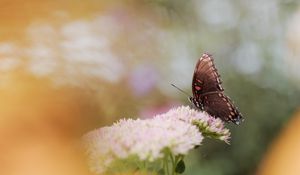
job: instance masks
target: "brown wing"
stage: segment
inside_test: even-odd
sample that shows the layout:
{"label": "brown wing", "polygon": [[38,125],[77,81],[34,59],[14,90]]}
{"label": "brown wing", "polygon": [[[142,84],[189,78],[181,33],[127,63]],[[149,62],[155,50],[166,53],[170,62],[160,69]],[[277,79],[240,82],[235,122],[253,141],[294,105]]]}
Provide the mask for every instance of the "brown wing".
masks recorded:
{"label": "brown wing", "polygon": [[204,53],[200,59],[198,61],[196,65],[193,77],[192,85],[192,89],[194,97],[194,98],[199,99],[202,94],[209,92],[219,91],[223,91],[223,87],[222,89],[221,84],[220,76],[217,71],[214,64],[212,56],[208,54]]}
{"label": "brown wing", "polygon": [[242,115],[241,114],[233,104],[229,97],[223,94],[223,92],[217,92],[215,93],[209,93],[202,96],[201,98],[203,105],[204,110],[212,116],[217,117],[225,121],[230,121],[236,124],[238,124],[243,121]]}

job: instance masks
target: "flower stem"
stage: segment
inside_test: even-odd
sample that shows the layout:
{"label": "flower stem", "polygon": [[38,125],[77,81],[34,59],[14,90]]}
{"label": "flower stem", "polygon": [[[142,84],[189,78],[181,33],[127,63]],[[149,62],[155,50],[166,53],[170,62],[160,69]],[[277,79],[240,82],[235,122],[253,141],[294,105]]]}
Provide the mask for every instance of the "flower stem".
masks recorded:
{"label": "flower stem", "polygon": [[169,169],[168,160],[168,156],[165,156],[164,159],[164,171],[165,171],[167,175],[169,175]]}
{"label": "flower stem", "polygon": [[170,157],[172,165],[172,175],[175,175],[176,174],[175,170],[176,166],[176,163],[172,154],[173,153],[170,153]]}

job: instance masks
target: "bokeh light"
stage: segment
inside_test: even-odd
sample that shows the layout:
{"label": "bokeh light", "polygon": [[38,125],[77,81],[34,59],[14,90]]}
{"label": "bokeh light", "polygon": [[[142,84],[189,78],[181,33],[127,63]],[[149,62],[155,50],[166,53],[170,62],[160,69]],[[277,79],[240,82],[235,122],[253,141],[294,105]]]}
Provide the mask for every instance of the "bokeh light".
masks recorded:
{"label": "bokeh light", "polygon": [[[90,130],[111,124],[118,119],[126,117],[145,118],[168,111],[172,107],[189,103],[185,95],[169,85],[173,83],[190,93],[193,69],[198,58],[206,51],[212,54],[222,79],[226,94],[232,98],[245,118],[245,122],[238,127],[230,124],[232,139],[230,146],[213,141],[208,141],[187,158],[186,174],[228,175],[237,174],[254,174],[264,166],[273,166],[266,163],[274,158],[271,154],[277,138],[287,137],[280,131],[292,125],[295,117],[294,113],[300,105],[300,3],[296,0],[241,1],[237,0],[192,0],[186,1],[172,0],[74,1],[69,0],[61,1],[42,1],[30,0],[25,2],[16,0],[14,1],[1,1],[0,20],[0,150],[0,172],[8,175],[31,174],[90,174],[80,144],[82,135]],[[284,169],[286,164],[277,164]],[[289,138],[285,142],[293,142]]]}

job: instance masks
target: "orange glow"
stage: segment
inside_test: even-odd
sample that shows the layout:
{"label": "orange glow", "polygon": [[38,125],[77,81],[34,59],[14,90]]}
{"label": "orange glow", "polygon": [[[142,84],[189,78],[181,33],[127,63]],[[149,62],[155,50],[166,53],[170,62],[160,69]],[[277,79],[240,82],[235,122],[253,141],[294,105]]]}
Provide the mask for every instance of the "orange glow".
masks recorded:
{"label": "orange glow", "polygon": [[300,109],[293,117],[286,127],[279,136],[277,140],[274,142],[266,156],[261,164],[261,165],[257,174],[260,175],[280,175],[284,174],[295,175],[300,175],[300,168],[299,164],[300,160],[300,135],[299,131],[300,123]]}
{"label": "orange glow", "polygon": [[110,4],[103,1],[90,1],[83,3],[80,1],[73,1],[69,0],[61,1],[56,0],[50,1],[46,1],[30,0],[25,2],[20,0],[16,0],[14,1],[1,1],[0,6],[0,15],[1,17],[0,22],[1,26],[0,30],[1,40],[13,40],[22,42],[22,39],[25,39],[24,34],[26,29],[33,21],[37,21],[41,20],[55,23],[60,22],[62,16],[59,14],[62,12],[69,12],[70,16],[67,18],[84,17],[88,17],[97,11],[102,11],[106,4]]}
{"label": "orange glow", "polygon": [[63,89],[56,89],[50,85],[49,81],[44,79],[40,80],[27,75],[16,73],[12,73],[1,78],[0,94],[1,98],[0,105],[0,154],[2,155],[0,158],[1,166],[0,171],[4,174],[58,174],[88,174],[81,150],[79,146],[79,140],[76,139],[81,127],[84,123],[80,115],[84,112],[79,101],[80,96],[75,94],[75,91],[67,88]]}

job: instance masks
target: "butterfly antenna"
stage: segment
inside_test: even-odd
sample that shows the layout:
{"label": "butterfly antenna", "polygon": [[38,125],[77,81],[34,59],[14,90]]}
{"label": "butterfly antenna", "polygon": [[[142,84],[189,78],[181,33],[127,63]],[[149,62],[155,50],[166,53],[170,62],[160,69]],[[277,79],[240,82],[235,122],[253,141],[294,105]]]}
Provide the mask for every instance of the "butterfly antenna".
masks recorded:
{"label": "butterfly antenna", "polygon": [[191,97],[191,95],[190,95],[186,92],[181,89],[175,85],[173,84],[171,84],[172,86],[176,88],[176,89],[180,91],[189,97]]}

